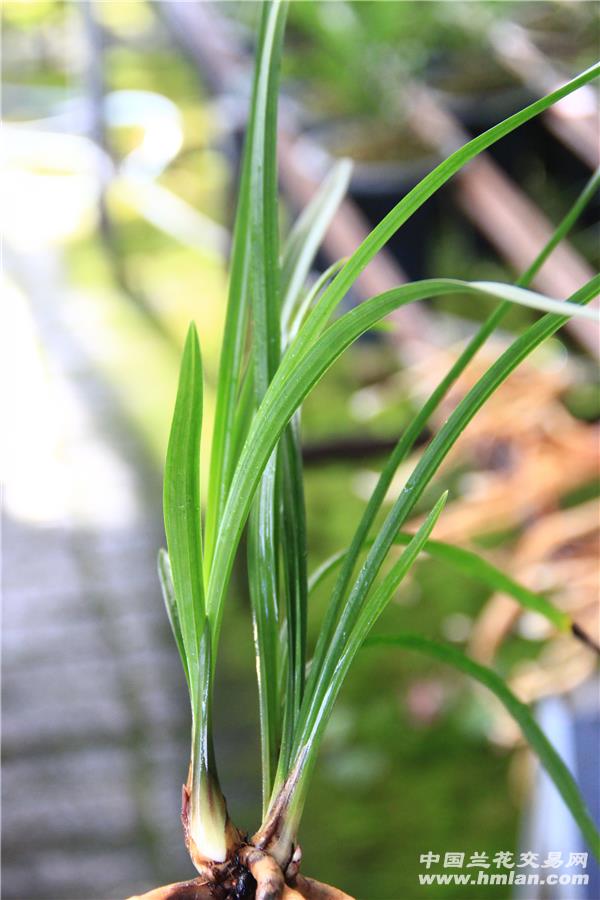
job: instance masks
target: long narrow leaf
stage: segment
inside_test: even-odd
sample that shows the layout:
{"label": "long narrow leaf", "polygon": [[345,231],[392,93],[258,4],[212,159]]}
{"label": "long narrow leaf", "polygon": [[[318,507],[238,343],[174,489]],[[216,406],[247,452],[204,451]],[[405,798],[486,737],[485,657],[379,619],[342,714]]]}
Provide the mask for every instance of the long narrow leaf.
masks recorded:
{"label": "long narrow leaf", "polygon": [[300,708],[304,689],[306,660],[307,618],[307,572],[306,563],[307,555],[305,509],[299,429],[299,417],[297,413],[285,430],[281,443],[282,495],[282,550],[287,603],[288,660],[289,695],[286,711],[286,732],[280,760],[280,768],[285,769],[289,761],[287,756],[291,743],[291,738]]}
{"label": "long narrow leaf", "polygon": [[263,807],[267,803],[275,771],[281,724],[281,717],[279,705],[279,628],[276,545],[274,510],[275,472],[275,457],[271,456],[250,515],[248,537],[248,580],[250,591],[259,697]]}
{"label": "long narrow leaf", "polygon": [[[262,6],[249,145],[250,173],[249,207],[251,260],[250,264],[252,317],[252,352],[254,400],[259,405],[279,363],[281,348],[280,323],[277,170],[276,158],[277,136],[277,112],[279,69],[286,5],[276,0]],[[277,456],[274,452],[264,471],[249,522],[249,579],[252,608],[259,691],[263,798],[265,803],[269,794],[280,736],[278,701],[278,546],[281,529]]]}
{"label": "long narrow leaf", "polygon": [[[306,664],[307,614],[308,584],[306,563],[307,557],[305,507],[300,439],[300,415],[297,411],[285,430],[281,444],[281,455],[283,486],[283,535],[282,554],[284,562],[284,572],[287,618],[286,626],[285,655],[287,679],[282,739],[277,774],[278,784],[284,779],[289,767],[294,731],[303,695]],[[284,311],[282,326],[284,346],[296,334],[306,314],[326,284],[344,263],[337,262],[322,274],[313,287],[293,309],[293,320],[287,324]],[[308,265],[309,259],[303,253],[299,237],[303,229],[298,227],[298,236],[293,248],[299,255],[298,266]],[[312,240],[315,234],[309,227],[309,218],[307,239]],[[325,222],[316,221],[314,228],[325,227]],[[337,185],[337,190],[341,190],[341,185]]]}
{"label": "long narrow leaf", "polygon": [[186,842],[194,864],[201,870],[206,859],[224,860],[227,853],[227,815],[214,760],[211,718],[212,676],[211,628],[205,609],[200,498],[200,450],[203,390],[201,355],[195,326],[190,324],[182,358],[177,395],[166,457],[163,502],[168,554],[160,559],[161,576],[167,608],[188,681],[192,712],[192,748],[189,779],[185,789],[188,800],[185,813]]}
{"label": "long narrow leaf", "polygon": [[187,794],[186,808],[183,817],[188,850],[194,863],[201,872],[205,871],[204,864],[208,861],[224,862],[230,849],[231,830],[228,826],[228,816],[225,800],[220,787],[217,773],[212,731],[212,683],[211,673],[214,667],[211,644],[211,632],[209,620],[205,617],[202,628],[198,631],[199,668],[201,675],[197,701],[193,706],[192,729],[192,746],[189,777],[185,790]]}
{"label": "long narrow leaf", "polygon": [[282,327],[285,331],[292,319],[317,251],[347,189],[352,169],[350,160],[339,160],[330,171],[317,192],[298,219],[289,235],[284,248],[282,267]]}
{"label": "long narrow leaf", "polygon": [[[239,394],[235,415],[232,444],[234,449],[233,458],[238,457],[244,443],[254,411],[253,401],[254,395],[253,370],[255,366],[251,360]],[[282,329],[282,339],[284,346],[296,334],[311,307],[326,285],[339,270],[344,263],[344,260],[339,260],[322,273],[311,288],[305,294],[295,310],[293,321],[289,323],[287,330]]]}
{"label": "long narrow leaf", "polygon": [[[547,597],[529,589],[512,578],[475,552],[440,541],[430,540],[423,550],[434,558],[440,559],[466,575],[479,581],[494,591],[500,591],[509,595],[525,608],[538,613],[544,617],[561,631],[568,631],[571,627],[571,620],[568,614],[554,606]],[[395,537],[395,543],[406,545],[411,539],[411,534],[401,533]]]}
{"label": "long narrow leaf", "polygon": [[600,859],[600,835],[571,773],[535,720],[529,707],[520,701],[494,671],[475,662],[453,647],[436,642],[415,634],[401,634],[392,636],[382,635],[373,636],[367,639],[366,646],[392,646],[420,652],[445,663],[472,677],[492,691],[519,725],[526,740],[548,773],[581,831],[590,849]]}
{"label": "long narrow leaf", "polygon": [[205,526],[205,549],[207,570],[211,563],[214,552],[219,521],[224,508],[234,459],[232,439],[236,400],[239,389],[244,360],[244,349],[248,316],[249,268],[248,201],[249,164],[247,153],[243,165],[239,191],[238,208],[233,240],[226,319],[222,343],[217,390]]}
{"label": "long narrow leaf", "polygon": [[199,661],[199,638],[204,628],[205,610],[201,530],[199,457],[202,420],[202,365],[196,329],[192,323],[189,328],[182,359],[177,395],[166,457],[163,500],[165,529],[182,640],[184,646],[193,704],[197,696]]}
{"label": "long narrow leaf", "polygon": [[252,289],[254,382],[257,401],[260,402],[279,363],[280,347],[279,267],[278,234],[277,168],[276,162],[278,81],[282,38],[287,4],[274,0],[262,5],[261,25],[256,73],[256,85],[252,106],[253,123],[249,153],[250,159],[250,236],[251,260],[250,269]]}
{"label": "long narrow leaf", "polygon": [[319,276],[312,288],[306,291],[304,296],[295,307],[293,317],[289,323],[283,331],[283,334],[286,346],[295,337],[302,325],[309,311],[327,284],[340,270],[345,263],[345,259],[341,259],[333,264]]}
{"label": "long narrow leaf", "polygon": [[[256,183],[256,139],[261,140],[264,135],[265,121],[255,128],[256,113],[260,100],[260,88],[268,78],[270,59],[259,47],[259,58],[263,63],[263,68],[257,65],[254,79],[251,108],[244,150],[233,239],[226,319],[220,361],[215,414],[205,532],[205,552],[208,569],[211,564],[217,539],[218,526],[225,504],[235,457],[233,439],[236,403],[241,384],[249,306],[249,295],[253,254],[251,236],[253,225],[257,227],[251,204],[251,192]],[[270,22],[279,21],[280,5],[278,1],[271,5]],[[263,116],[273,118],[273,101],[270,100],[262,108]],[[273,252],[273,232],[272,227],[265,240],[269,252]],[[268,168],[266,177],[269,184],[274,180],[273,170]],[[266,32],[263,26],[260,40],[265,42]],[[264,168],[261,164],[260,175],[264,174]]]}

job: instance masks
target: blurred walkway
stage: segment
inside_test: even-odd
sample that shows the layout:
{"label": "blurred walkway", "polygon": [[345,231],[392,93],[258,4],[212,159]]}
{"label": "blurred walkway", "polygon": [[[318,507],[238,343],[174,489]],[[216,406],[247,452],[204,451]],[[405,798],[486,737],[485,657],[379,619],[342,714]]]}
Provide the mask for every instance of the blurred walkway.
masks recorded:
{"label": "blurred walkway", "polygon": [[8,350],[14,404],[8,458],[9,476],[4,531],[5,562],[3,707],[4,711],[3,833],[4,847],[3,896],[6,900],[116,898],[191,874],[178,823],[181,782],[187,765],[187,697],[162,605],[155,569],[155,553],[161,544],[160,477],[107,384],[100,377],[79,338],[78,319],[85,296],[77,297],[65,286],[55,253],[17,258],[8,253],[9,297],[15,325]]}

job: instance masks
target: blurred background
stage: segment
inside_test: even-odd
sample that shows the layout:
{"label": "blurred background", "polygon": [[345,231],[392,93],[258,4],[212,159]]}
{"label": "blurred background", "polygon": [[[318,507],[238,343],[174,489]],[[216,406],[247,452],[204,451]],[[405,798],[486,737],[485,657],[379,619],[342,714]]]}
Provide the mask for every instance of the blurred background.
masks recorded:
{"label": "blurred background", "polygon": [[[206,370],[206,435],[210,434],[239,157],[247,109],[258,4],[251,2],[52,2],[8,2],[3,4],[4,144],[3,186],[5,419],[3,777],[3,896],[10,900],[109,900],[194,875],[183,845],[179,817],[180,789],[186,773],[189,725],[185,684],[160,597],[154,558],[162,542],[161,477],[183,334],[192,317],[199,327]],[[292,2],[283,65],[280,168],[283,234],[338,156],[355,160],[348,198],[329,231],[317,268],[351,252],[374,224],[449,151],[594,62],[599,46],[598,6],[587,2],[340,2]],[[418,887],[420,853],[581,850],[579,836],[501,709],[461,678],[411,655],[370,650],[359,659],[336,706],[300,834],[307,872],[371,900],[463,896],[458,886]],[[547,591],[596,637],[598,572],[598,336],[588,324],[566,329],[511,378],[466,434],[435,482],[451,488],[451,501],[435,535],[481,551],[534,589]],[[502,141],[430,200],[398,233],[361,279],[347,304],[409,279],[438,276],[511,281],[527,267],[598,164],[597,95],[588,86]],[[433,302],[393,316],[388,331],[366,336],[321,383],[305,405],[304,434],[311,568],[348,541],[382,461],[414,411],[441,377],[488,308],[467,297]],[[504,674],[520,697],[536,704],[539,717],[598,815],[598,684],[593,655],[566,636],[556,638],[538,619],[438,563],[422,561],[381,622],[454,642]],[[240,567],[234,578],[222,641],[217,704],[217,756],[233,819],[252,830],[259,808],[257,709],[248,601]],[[539,274],[536,285],[552,296],[566,297],[590,277],[598,263],[597,198]],[[430,425],[434,431],[480,371],[537,313],[515,308]],[[546,898],[598,898],[600,887],[590,862],[591,884]],[[327,592],[310,612],[313,637]],[[506,897],[506,888],[488,887],[486,897]],[[397,494],[414,460],[397,475]]]}

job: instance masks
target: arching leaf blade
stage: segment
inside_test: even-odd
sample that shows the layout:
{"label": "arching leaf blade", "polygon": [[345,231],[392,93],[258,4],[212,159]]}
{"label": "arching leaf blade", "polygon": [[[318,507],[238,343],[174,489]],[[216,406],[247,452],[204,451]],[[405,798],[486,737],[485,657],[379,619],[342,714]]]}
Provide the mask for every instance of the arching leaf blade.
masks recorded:
{"label": "arching leaf blade", "polygon": [[347,190],[353,165],[349,160],[341,159],[334,165],[321,184],[319,188],[294,225],[284,245],[282,264],[282,326],[285,331],[293,317],[316,254],[327,231]]}

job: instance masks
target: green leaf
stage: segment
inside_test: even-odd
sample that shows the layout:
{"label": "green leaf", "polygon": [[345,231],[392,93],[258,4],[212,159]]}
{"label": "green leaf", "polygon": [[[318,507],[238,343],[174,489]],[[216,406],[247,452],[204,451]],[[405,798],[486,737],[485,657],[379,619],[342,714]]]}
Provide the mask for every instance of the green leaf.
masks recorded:
{"label": "green leaf", "polygon": [[[494,591],[500,591],[509,595],[525,608],[537,612],[562,631],[569,631],[571,627],[571,620],[567,613],[554,606],[547,597],[531,590],[516,581],[475,552],[440,541],[429,540],[424,548],[425,552],[433,557],[444,561],[454,568],[481,582]],[[396,536],[395,543],[406,544],[411,540],[411,534],[401,533]]]}
{"label": "green leaf", "polygon": [[[274,157],[270,156],[265,169],[262,163],[257,170],[257,158],[267,125],[273,131],[278,96],[268,86],[276,75],[285,18],[285,4],[275,1],[264,5],[254,78],[251,110],[245,142],[230,266],[230,278],[226,319],[221,351],[215,413],[205,532],[207,571],[211,565],[217,539],[219,523],[225,505],[235,461],[234,425],[236,417],[236,401],[241,387],[248,319],[251,280],[256,283],[256,235],[261,202],[267,204],[263,212],[270,224],[263,243],[267,261],[277,252],[276,213],[276,173]],[[256,194],[258,187],[264,200],[258,200]],[[259,247],[263,264],[263,249]],[[273,288],[270,281],[267,290]]]}
{"label": "green leaf", "polygon": [[308,582],[308,589],[309,595],[314,592],[331,573],[336,570],[339,566],[347,557],[349,551],[341,550],[332,555],[326,559],[309,575]]}
{"label": "green leaf", "polygon": [[229,289],[225,324],[222,342],[217,389],[206,514],[205,541],[205,552],[208,571],[214,552],[219,522],[225,504],[234,461],[232,438],[237,394],[239,390],[243,368],[248,314],[249,272],[248,205],[249,171],[249,154],[245,152],[243,163],[238,202],[238,209],[234,230],[229,280]]}
{"label": "green leaf", "polygon": [[277,367],[280,355],[280,322],[277,171],[276,153],[277,147],[277,105],[279,70],[286,4],[275,0],[262,4],[262,11],[254,95],[251,110],[252,125],[250,129],[250,242],[251,256],[250,271],[252,290],[254,383],[257,401],[260,402]]}
{"label": "green leaf", "polygon": [[367,639],[366,646],[391,646],[414,650],[446,663],[472,677],[492,691],[519,725],[526,740],[548,773],[580,829],[590,849],[596,857],[600,859],[600,836],[573,777],[566,766],[536,722],[529,707],[517,699],[504,682],[494,671],[475,662],[453,647],[442,644],[414,634],[402,634],[391,636],[377,635]]}
{"label": "green leaf", "polygon": [[194,864],[201,870],[205,860],[223,861],[227,854],[227,810],[219,784],[213,749],[212,724],[212,656],[210,623],[205,610],[200,493],[200,446],[202,422],[203,379],[200,350],[195,327],[191,323],[183,352],[177,395],[166,457],[163,502],[168,554],[159,556],[159,568],[167,610],[182,660],[190,694],[192,713],[192,749],[188,782],[189,802],[185,816],[186,843]]}
{"label": "green leaf", "polygon": [[[233,429],[232,445],[234,449],[234,458],[238,457],[244,443],[254,411],[253,401],[254,393],[253,371],[254,367],[251,361],[243,381],[237,404]],[[307,313],[328,282],[340,268],[344,264],[344,260],[339,260],[322,273],[298,304],[293,320],[290,324],[287,332],[282,332],[284,343],[288,343],[290,338],[295,335],[303,322]]]}
{"label": "green leaf", "polygon": [[326,270],[322,273],[311,288],[307,290],[304,296],[296,305],[293,312],[293,317],[282,331],[286,347],[297,334],[301,327],[309,311],[317,300],[327,284],[342,267],[347,260],[343,259],[334,263]]}
{"label": "green leaf", "polygon": [[199,642],[204,626],[205,612],[201,525],[199,460],[202,418],[202,367],[199,344],[195,327],[190,324],[182,358],[177,395],[166,457],[163,500],[165,529],[172,572],[176,606],[189,677],[193,706],[198,692]]}
{"label": "green leaf", "polygon": [[246,148],[243,159],[230,267],[227,309],[221,352],[217,388],[205,528],[205,551],[207,570],[210,566],[214,552],[219,522],[225,504],[234,462],[232,434],[233,435],[237,394],[240,388],[247,328],[249,297],[249,213],[248,209],[249,179],[249,155]]}
{"label": "green leaf", "polygon": [[[280,321],[277,176],[277,108],[279,69],[286,4],[273,2],[262,5],[254,90],[249,131],[250,185],[249,190],[250,266],[252,313],[252,354],[254,400],[259,404],[279,363],[281,348]],[[278,700],[278,544],[281,527],[277,456],[274,452],[264,471],[249,523],[249,579],[252,607],[259,693],[263,798],[266,804],[273,778],[276,755],[280,740],[280,720]],[[241,401],[246,400],[242,390]]]}
{"label": "green leaf", "polygon": [[[354,584],[340,616],[333,642],[340,633],[346,634],[370,589],[396,534],[455,441],[477,411],[494,391],[529,353],[566,321],[565,317],[548,314],[529,329],[511,345],[465,397],[426,450],[384,523]],[[305,691],[305,696],[294,743],[294,752],[289,777],[293,782],[283,784],[273,798],[264,829],[277,814],[284,797],[288,806],[281,841],[290,841],[295,832],[304,800],[306,786],[314,760],[313,746],[319,740],[320,704],[336,694],[331,681],[343,668],[338,645],[331,643],[322,660],[313,659]],[[348,313],[330,326],[298,362],[297,368],[312,384],[311,361],[321,370],[324,349],[332,335],[336,336],[329,350],[341,351],[337,338],[345,334],[342,344],[353,339],[345,327],[350,323],[350,332],[368,309],[368,317],[382,311],[393,295],[397,304],[399,294],[414,299],[423,285],[407,285],[365,303]],[[570,298],[577,303],[589,302],[600,286],[600,275]],[[307,390],[303,377],[289,381],[290,389]],[[277,416],[275,397],[274,409],[269,409],[269,421],[272,428]],[[429,283],[429,295],[442,288],[442,282]],[[260,414],[266,404],[267,397],[253,424],[260,428]],[[356,621],[365,626],[372,621],[362,616]],[[468,290],[477,293],[480,289],[469,285]],[[358,628],[357,624],[350,633],[355,636]],[[446,291],[450,286],[444,281]]]}
{"label": "green leaf", "polygon": [[282,506],[281,526],[282,550],[286,604],[288,689],[285,710],[284,733],[280,758],[279,771],[287,771],[292,737],[304,691],[306,662],[307,618],[307,572],[306,563],[307,555],[305,509],[302,462],[299,432],[299,417],[297,413],[285,429],[280,445],[282,488],[281,496]]}
{"label": "green leaf", "polygon": [[332,168],[309,203],[299,217],[289,235],[285,244],[282,265],[282,331],[287,331],[301,297],[303,288],[318,250],[324,237],[347,190],[352,170],[352,162],[344,159],[338,161]]}
{"label": "green leaf", "polygon": [[255,410],[254,377],[254,366],[252,360],[249,360],[237,402],[231,436],[231,443],[234,459],[238,458],[247,435]]}
{"label": "green leaf", "polygon": [[274,508],[275,496],[275,456],[271,455],[251,511],[248,533],[247,559],[259,697],[263,807],[267,803],[273,781],[281,730],[281,718],[279,700],[279,627],[276,542]]}

